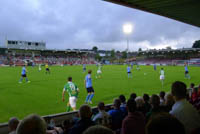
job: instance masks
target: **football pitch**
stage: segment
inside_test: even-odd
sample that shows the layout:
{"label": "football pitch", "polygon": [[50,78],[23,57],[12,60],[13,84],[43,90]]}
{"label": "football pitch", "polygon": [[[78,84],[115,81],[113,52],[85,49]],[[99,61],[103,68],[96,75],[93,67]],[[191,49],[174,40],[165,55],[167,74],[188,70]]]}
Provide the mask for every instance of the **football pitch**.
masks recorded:
{"label": "football pitch", "polygon": [[[84,103],[86,95],[86,90],[84,86],[84,78],[87,73],[82,71],[82,66],[50,66],[51,74],[45,74],[45,69],[43,66],[41,72],[38,71],[38,67],[27,67],[28,73],[27,73],[30,83],[25,83],[25,79],[20,85],[18,82],[20,78],[21,71],[21,67],[1,67],[0,70],[0,123],[7,122],[9,118],[15,116],[21,119],[25,116],[31,113],[36,113],[40,115],[45,115],[58,113],[66,111],[66,105],[68,100],[68,96],[67,94],[65,102],[62,102],[62,91],[65,83],[68,76],[72,76],[74,83],[79,87],[80,91],[77,104],[77,108]],[[132,72],[134,77],[128,79],[127,76],[126,69],[127,65],[106,65],[102,67],[102,78],[96,79],[96,75],[97,69],[96,65],[87,66],[87,67],[87,71],[89,69],[93,70],[92,75],[93,85],[95,93],[92,106],[96,106],[99,101],[103,101],[107,104],[112,103],[113,99],[118,97],[120,94],[124,94],[128,99],[131,92],[135,92],[139,96],[143,95],[143,93],[154,94],[158,94],[162,90],[167,92],[170,91],[170,87],[172,82],[179,80],[185,82],[188,86],[192,82],[196,84],[200,84],[199,73],[200,75],[200,67],[189,67],[190,77],[191,75],[191,81],[184,78],[184,66],[163,66],[165,73],[165,80],[163,88],[159,79],[161,66],[157,66],[157,71],[153,71],[153,66],[140,66],[140,71],[136,71],[136,66],[134,66]]]}

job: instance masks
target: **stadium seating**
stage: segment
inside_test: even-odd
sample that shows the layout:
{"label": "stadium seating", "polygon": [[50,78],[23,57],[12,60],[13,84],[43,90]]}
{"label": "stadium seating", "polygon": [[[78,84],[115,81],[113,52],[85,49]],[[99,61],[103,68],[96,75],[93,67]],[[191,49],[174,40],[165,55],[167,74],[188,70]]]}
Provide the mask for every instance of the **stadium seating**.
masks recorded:
{"label": "stadium seating", "polygon": [[13,56],[7,55],[0,55],[0,64],[1,66],[6,65],[22,66],[23,65],[26,63],[32,63],[37,65],[40,64],[45,64],[47,63],[51,65],[72,65],[89,64],[96,64],[96,62],[94,58],[90,57],[89,58],[85,56],[78,56],[80,55],[74,56],[67,55],[59,56],[54,56],[50,55],[46,56],[27,56],[17,55]]}

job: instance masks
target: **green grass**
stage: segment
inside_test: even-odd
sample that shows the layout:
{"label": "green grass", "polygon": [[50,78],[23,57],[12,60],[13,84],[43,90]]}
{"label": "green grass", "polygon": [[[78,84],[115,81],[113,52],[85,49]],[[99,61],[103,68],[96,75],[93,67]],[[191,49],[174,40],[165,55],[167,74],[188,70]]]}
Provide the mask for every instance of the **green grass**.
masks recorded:
{"label": "green grass", "polygon": [[[87,93],[84,87],[84,78],[86,74],[82,72],[82,66],[66,66],[64,67],[57,66],[53,67],[50,67],[51,73],[50,75],[46,75],[43,67],[41,72],[38,72],[38,67],[33,68],[28,66],[28,77],[31,83],[25,83],[19,84],[18,82],[20,78],[21,67],[0,67],[0,116],[1,114],[0,122],[7,122],[9,118],[15,116],[21,119],[25,116],[31,113],[36,113],[42,115],[54,114],[56,113],[65,112],[66,108],[67,98],[66,102],[62,102],[62,93],[63,87],[66,82],[66,78],[69,76],[73,76],[73,82],[76,83],[80,90],[78,101],[78,107],[83,104]],[[190,74],[191,76],[191,80],[186,80],[184,77],[184,67],[176,67],[172,66],[164,67],[165,73],[165,83],[163,89],[159,78],[159,72],[161,67],[157,67],[157,71],[154,71],[152,66],[141,66],[141,71],[136,71],[136,67],[133,68],[133,79],[127,79],[126,68],[128,66],[122,65],[112,65],[108,66],[103,66],[102,70],[103,74],[101,79],[95,79],[97,68],[96,66],[87,66],[87,69],[92,69],[93,71],[92,78],[93,76],[93,86],[95,90],[95,95],[93,99],[93,107],[100,101],[104,101],[106,103],[110,103],[114,100],[112,99],[118,97],[121,93],[129,97],[130,93],[134,92],[138,95],[143,95],[143,93],[153,94],[158,93],[162,90],[166,91],[170,91],[170,87],[172,82],[176,80],[184,81],[188,85],[192,82],[196,84],[200,83],[199,77],[200,71],[200,67],[189,67]]]}

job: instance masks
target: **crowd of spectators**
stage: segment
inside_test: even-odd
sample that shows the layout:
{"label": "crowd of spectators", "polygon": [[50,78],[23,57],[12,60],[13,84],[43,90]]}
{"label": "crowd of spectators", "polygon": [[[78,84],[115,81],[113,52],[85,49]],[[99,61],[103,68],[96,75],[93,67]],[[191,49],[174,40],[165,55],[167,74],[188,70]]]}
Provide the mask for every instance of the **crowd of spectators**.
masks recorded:
{"label": "crowd of spectators", "polygon": [[118,98],[114,99],[112,106],[109,108],[105,106],[104,102],[100,102],[97,106],[99,112],[94,112],[89,105],[83,104],[78,111],[79,119],[72,120],[68,119],[64,120],[62,126],[55,127],[55,124],[51,126],[47,125],[43,118],[37,115],[30,115],[19,122],[18,118],[11,118],[9,121],[10,134],[65,134],[132,134],[200,134],[200,113],[199,109],[200,101],[200,85],[197,89],[192,83],[190,88],[187,90],[185,83],[177,81],[172,84],[170,93],[166,93],[162,90],[159,95],[154,94],[150,96],[144,92],[143,97],[141,97],[136,95],[136,93],[132,93],[127,101],[125,95],[120,95]]}
{"label": "crowd of spectators", "polygon": [[0,65],[10,65],[21,66],[25,64],[27,62],[33,63],[34,65],[39,64],[45,64],[47,63],[53,65],[71,65],[88,64],[96,64],[96,63],[95,59],[90,56],[91,57],[89,57],[85,55],[78,55],[70,56],[72,55],[55,56],[51,55],[47,56],[41,56],[43,55],[37,56],[30,56],[14,55],[16,56],[10,55],[0,55]]}

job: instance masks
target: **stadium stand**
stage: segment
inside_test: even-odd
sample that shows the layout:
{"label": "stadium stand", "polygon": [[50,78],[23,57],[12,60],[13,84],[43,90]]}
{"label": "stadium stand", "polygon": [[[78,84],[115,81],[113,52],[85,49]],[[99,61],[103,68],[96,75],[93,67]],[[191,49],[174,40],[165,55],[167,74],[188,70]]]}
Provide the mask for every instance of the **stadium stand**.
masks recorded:
{"label": "stadium stand", "polygon": [[32,65],[45,64],[47,63],[51,65],[70,65],[89,64],[96,64],[96,62],[94,58],[94,55],[91,50],[90,52],[77,50],[65,50],[67,51],[61,50],[34,50],[18,49],[4,48],[0,48],[0,66],[4,66],[8,65],[13,66],[21,66],[25,64]]}

